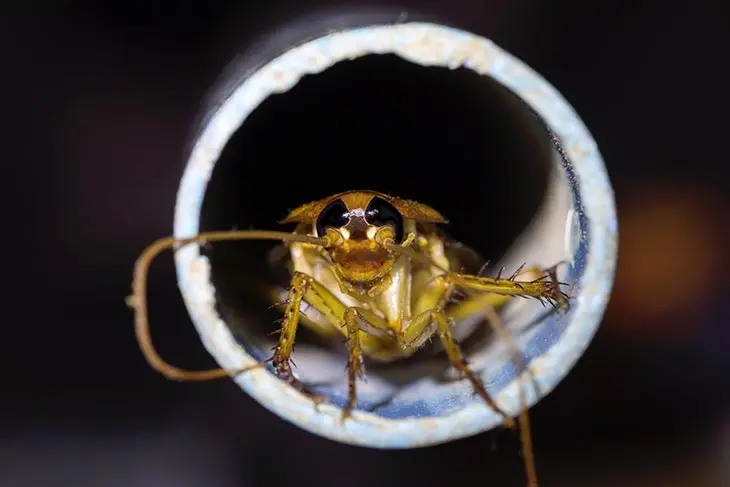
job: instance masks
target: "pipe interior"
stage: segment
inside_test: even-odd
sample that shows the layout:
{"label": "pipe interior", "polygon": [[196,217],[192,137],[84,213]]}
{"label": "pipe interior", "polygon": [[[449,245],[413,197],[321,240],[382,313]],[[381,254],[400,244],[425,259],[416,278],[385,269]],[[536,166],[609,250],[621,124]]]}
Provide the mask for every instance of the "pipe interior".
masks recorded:
{"label": "pipe interior", "polygon": [[[229,141],[216,164],[206,192],[201,215],[200,231],[238,228],[287,229],[276,222],[299,204],[351,189],[372,189],[427,203],[442,212],[450,221],[446,232],[477,250],[485,259],[496,262],[505,256],[516,238],[533,222],[546,197],[551,172],[556,167],[553,145],[538,117],[515,95],[495,81],[468,70],[419,66],[394,55],[371,55],[337,64],[317,74],[304,77],[290,91],[267,98],[250,116]],[[225,242],[200,249],[210,259],[212,276],[222,317],[256,358],[268,359],[273,338],[265,334],[279,327],[274,321],[281,315],[252,292],[251,279],[285,279],[285,275],[272,273],[265,267],[265,255],[276,243],[262,242]],[[304,379],[327,353],[340,360],[343,350],[333,350],[300,327],[294,358],[298,372]],[[322,351],[317,359],[302,355],[307,346]],[[424,370],[412,369],[406,381],[417,381]],[[344,391],[344,369],[336,367],[343,380],[334,396]]]}

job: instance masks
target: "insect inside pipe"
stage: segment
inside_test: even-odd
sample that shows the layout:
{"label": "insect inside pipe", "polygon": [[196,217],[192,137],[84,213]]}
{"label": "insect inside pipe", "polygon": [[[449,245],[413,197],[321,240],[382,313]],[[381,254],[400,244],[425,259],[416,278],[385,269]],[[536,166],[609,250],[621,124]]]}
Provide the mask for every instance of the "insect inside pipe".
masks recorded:
{"label": "insect inside pipe", "polygon": [[[461,269],[472,267],[476,253],[467,246],[453,240],[440,228],[448,222],[438,211],[422,203],[402,199],[374,191],[349,191],[303,205],[291,211],[281,223],[296,225],[292,233],[254,230],[207,232],[188,239],[164,238],[152,244],[142,253],[135,266],[133,292],[127,303],[134,309],[137,339],[145,357],[151,366],[169,379],[200,381],[240,374],[252,369],[190,371],[171,365],[158,355],[151,341],[147,316],[146,287],[148,268],[155,257],[166,249],[194,242],[203,243],[227,240],[281,240],[288,252],[278,262],[290,271],[289,285],[285,292],[268,283],[258,284],[258,289],[283,311],[277,344],[270,359],[253,367],[267,364],[278,377],[312,399],[314,407],[324,399],[311,391],[293,374],[292,357],[299,323],[336,345],[345,339],[347,355],[348,402],[342,409],[342,421],[348,420],[357,403],[357,378],[365,378],[364,357],[383,363],[406,359],[417,353],[431,338],[438,338],[445,352],[445,359],[466,378],[480,398],[503,417],[505,426],[512,428],[517,426],[513,418],[499,408],[478,377],[470,368],[452,332],[455,323],[479,315],[514,347],[507,331],[494,311],[515,297],[536,299],[557,309],[569,308],[569,296],[560,288],[566,284],[558,281],[555,266],[547,269],[521,266],[509,275],[483,276],[480,269],[473,273],[464,273]],[[529,485],[537,485],[526,407],[522,406],[519,416],[522,433],[524,459]]]}

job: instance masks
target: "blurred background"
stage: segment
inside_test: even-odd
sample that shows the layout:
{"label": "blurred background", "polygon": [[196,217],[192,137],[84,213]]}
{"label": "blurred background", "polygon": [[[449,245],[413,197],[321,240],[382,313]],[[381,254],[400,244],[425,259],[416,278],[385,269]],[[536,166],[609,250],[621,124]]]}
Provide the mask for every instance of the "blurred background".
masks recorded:
{"label": "blurred background", "polygon": [[[134,259],[148,242],[171,231],[174,200],[186,149],[205,94],[237,51],[292,19],[319,8],[361,8],[378,2],[212,2],[194,7],[176,2],[150,0],[146,2],[7,2],[0,17],[2,44],[2,111],[6,239],[10,259],[0,362],[0,487],[90,486],[261,487],[296,483],[321,486],[420,485],[524,485],[518,438],[505,430],[423,450],[385,452],[348,447],[305,433],[263,409],[228,380],[195,385],[168,382],[147,367],[133,340],[131,312],[125,307]],[[730,486],[730,363],[729,260],[730,182],[725,139],[729,76],[719,67],[727,41],[718,2],[529,0],[412,0],[405,5],[490,38],[528,64],[558,88],[578,111],[598,142],[615,188],[620,222],[620,255],[615,292],[594,343],[563,383],[532,410],[538,467],[543,486]],[[152,280],[154,332],[161,352],[173,362],[197,368],[214,365],[197,338],[175,286],[170,256],[156,265]]]}

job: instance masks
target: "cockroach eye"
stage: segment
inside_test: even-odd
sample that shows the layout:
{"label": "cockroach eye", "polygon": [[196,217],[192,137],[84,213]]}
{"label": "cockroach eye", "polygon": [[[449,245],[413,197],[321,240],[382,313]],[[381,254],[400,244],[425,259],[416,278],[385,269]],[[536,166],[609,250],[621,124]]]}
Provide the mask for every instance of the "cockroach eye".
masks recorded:
{"label": "cockroach eye", "polygon": [[365,215],[366,219],[369,224],[377,227],[381,227],[386,225],[390,225],[394,228],[396,242],[401,243],[404,236],[404,224],[402,215],[395,207],[385,200],[378,197],[374,197],[369,204],[366,210]]}
{"label": "cockroach eye", "polygon": [[342,200],[338,199],[331,203],[322,211],[317,219],[316,228],[317,236],[324,236],[328,228],[339,228],[349,224],[349,214],[347,208]]}

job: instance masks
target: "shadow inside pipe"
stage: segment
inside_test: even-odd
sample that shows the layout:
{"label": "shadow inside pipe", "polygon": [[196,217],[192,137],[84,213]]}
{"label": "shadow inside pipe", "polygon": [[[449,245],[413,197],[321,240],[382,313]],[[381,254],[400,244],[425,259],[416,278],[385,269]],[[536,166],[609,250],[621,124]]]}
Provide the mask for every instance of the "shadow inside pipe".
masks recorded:
{"label": "shadow inside pipe", "polygon": [[[351,189],[371,189],[430,204],[451,220],[445,230],[457,240],[467,244],[492,263],[498,261],[534,219],[546,195],[549,174],[555,164],[553,147],[544,127],[520,99],[498,83],[468,70],[418,66],[393,55],[370,55],[356,60],[339,63],[319,74],[304,77],[290,91],[269,97],[255,110],[227,144],[212,174],[203,204],[200,231],[240,228],[288,229],[276,223],[299,204]],[[279,313],[255,292],[252,282],[262,280],[287,285],[287,272],[272,272],[266,259],[275,242],[225,242],[202,249],[209,257],[220,313],[249,352],[259,360],[269,358],[274,337],[265,336],[278,328]],[[294,359],[302,379],[329,385],[324,389],[337,404],[345,398],[344,347],[334,349],[300,326]],[[372,371],[384,368],[367,362],[370,386],[358,386],[362,410],[387,401],[387,390],[430,377],[435,382],[448,366],[444,357],[437,362],[384,375],[386,384],[372,379]],[[318,375],[312,371],[333,371],[338,376]],[[329,352],[305,356],[311,348]]]}

